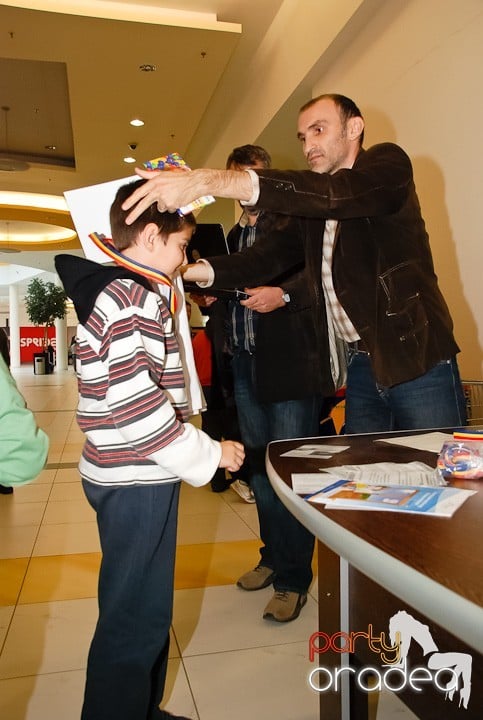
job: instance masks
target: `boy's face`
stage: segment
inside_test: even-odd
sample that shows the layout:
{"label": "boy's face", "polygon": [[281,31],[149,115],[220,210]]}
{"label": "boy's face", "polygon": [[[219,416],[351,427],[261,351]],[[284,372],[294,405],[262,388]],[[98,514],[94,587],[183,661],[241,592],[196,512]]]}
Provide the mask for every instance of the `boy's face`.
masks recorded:
{"label": "boy's face", "polygon": [[160,270],[171,277],[179,267],[187,263],[186,250],[195,228],[191,226],[186,226],[178,232],[172,233],[166,237],[162,237],[158,232],[157,243],[157,250],[155,254],[156,269]]}

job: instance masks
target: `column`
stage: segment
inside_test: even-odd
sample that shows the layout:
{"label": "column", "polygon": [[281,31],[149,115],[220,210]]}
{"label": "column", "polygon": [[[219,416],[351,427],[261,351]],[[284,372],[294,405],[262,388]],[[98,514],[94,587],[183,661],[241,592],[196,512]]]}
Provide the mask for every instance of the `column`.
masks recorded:
{"label": "column", "polygon": [[67,370],[68,364],[67,334],[67,324],[66,317],[59,319],[55,319],[56,343],[56,369],[59,371],[63,371]]}
{"label": "column", "polygon": [[21,367],[20,356],[20,334],[19,327],[18,284],[9,284],[9,315],[10,337],[10,349],[11,369],[18,369]]}

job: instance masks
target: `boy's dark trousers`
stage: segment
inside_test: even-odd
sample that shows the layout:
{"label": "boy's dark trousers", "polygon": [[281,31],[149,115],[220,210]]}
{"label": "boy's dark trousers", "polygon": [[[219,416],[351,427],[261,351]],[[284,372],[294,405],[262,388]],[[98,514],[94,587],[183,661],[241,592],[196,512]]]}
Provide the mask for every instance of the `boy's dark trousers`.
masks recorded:
{"label": "boy's dark trousers", "polygon": [[177,514],[180,483],[103,487],[83,480],[84,491],[96,513],[103,556],[100,569],[98,595],[99,616],[89,653],[84,703],[80,720],[161,720],[167,716],[158,708],[164,692],[169,646],[169,633],[172,617],[174,568],[176,544]]}

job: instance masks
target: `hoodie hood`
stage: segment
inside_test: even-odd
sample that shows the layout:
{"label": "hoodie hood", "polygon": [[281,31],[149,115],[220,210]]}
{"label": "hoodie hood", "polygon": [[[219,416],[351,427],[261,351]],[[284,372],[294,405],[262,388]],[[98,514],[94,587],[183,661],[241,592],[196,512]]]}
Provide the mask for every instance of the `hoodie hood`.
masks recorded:
{"label": "hoodie hood", "polygon": [[80,323],[84,325],[89,318],[98,296],[108,284],[117,279],[132,279],[147,289],[152,291],[152,285],[148,279],[134,272],[119,266],[107,266],[76,256],[65,254],[55,256],[55,267],[64,287],[66,293],[73,303]]}

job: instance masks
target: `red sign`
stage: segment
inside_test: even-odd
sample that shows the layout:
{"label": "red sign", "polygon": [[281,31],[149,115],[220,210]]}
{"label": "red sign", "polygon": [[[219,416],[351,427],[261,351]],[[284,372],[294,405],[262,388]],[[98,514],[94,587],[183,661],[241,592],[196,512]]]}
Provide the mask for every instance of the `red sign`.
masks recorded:
{"label": "red sign", "polygon": [[[29,326],[27,327],[20,327],[20,359],[21,363],[33,362],[33,357],[34,353],[40,353],[44,351],[44,326]],[[55,327],[48,327],[48,339],[55,351],[56,348]]]}

